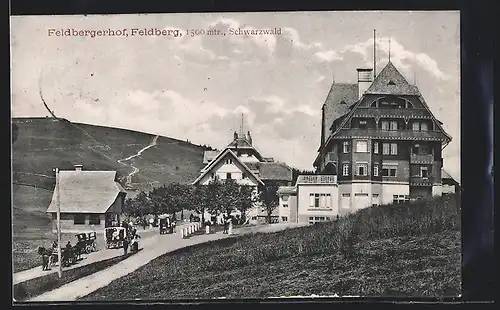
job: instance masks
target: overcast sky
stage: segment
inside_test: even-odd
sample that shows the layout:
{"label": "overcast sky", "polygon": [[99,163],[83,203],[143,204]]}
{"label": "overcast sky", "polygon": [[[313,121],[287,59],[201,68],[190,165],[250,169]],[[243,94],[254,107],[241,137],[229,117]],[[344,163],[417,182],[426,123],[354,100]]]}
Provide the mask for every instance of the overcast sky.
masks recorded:
{"label": "overcast sky", "polygon": [[[377,29],[377,72],[386,65],[390,38],[391,42],[391,60],[411,84],[416,82],[432,111],[454,140],[444,150],[444,166],[454,178],[460,178],[460,57],[459,12],[303,12],[297,13],[230,13],[94,16],[16,16],[11,19],[12,65],[12,117],[48,116],[39,96],[39,85],[47,103],[57,116],[78,122],[131,129],[190,141],[222,148],[232,140],[232,132],[239,129],[242,112],[245,116],[244,131],[251,130],[255,145],[263,154],[302,169],[311,169],[319,146],[321,118],[320,111],[332,82],[356,82],[356,67],[373,67],[373,29]],[[60,37],[47,35],[50,28],[58,29],[99,30],[127,28],[128,37]],[[182,37],[131,37],[132,28],[151,28],[181,29]],[[228,28],[281,29],[282,35],[231,36]],[[185,36],[188,29],[221,29],[227,36]]]}

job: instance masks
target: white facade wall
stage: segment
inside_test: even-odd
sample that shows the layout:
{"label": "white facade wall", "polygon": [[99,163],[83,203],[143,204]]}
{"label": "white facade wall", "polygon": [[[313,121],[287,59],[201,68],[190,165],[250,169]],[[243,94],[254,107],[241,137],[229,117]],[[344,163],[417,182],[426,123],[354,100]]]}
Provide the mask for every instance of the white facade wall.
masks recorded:
{"label": "white facade wall", "polygon": [[442,185],[442,194],[455,193],[455,186],[453,185],[444,185],[446,184]]}
{"label": "white facade wall", "polygon": [[398,183],[388,183],[384,182],[382,184],[381,203],[379,204],[391,204],[393,201],[393,196],[396,195],[409,195],[409,184],[404,182]]}
{"label": "white facade wall", "polygon": [[[308,217],[319,217],[317,216],[334,218],[339,214],[338,203],[338,199],[339,189],[337,184],[297,184],[297,194],[298,214],[299,222],[308,221]],[[328,194],[331,196],[319,199],[325,199],[325,205],[318,207],[313,206],[315,202],[311,200],[311,194]]]}
{"label": "white facade wall", "polygon": [[440,183],[439,185],[433,185],[432,188],[432,196],[442,196],[443,191],[443,187]]}

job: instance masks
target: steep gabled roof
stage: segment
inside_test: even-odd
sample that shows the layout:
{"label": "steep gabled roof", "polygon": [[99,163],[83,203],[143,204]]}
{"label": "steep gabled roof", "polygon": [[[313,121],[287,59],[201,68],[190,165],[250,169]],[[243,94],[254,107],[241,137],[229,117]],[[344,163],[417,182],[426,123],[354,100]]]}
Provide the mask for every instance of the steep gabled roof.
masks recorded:
{"label": "steep gabled roof", "polygon": [[272,180],[287,181],[292,182],[292,170],[289,166],[284,163],[278,162],[262,162],[259,166],[259,177],[263,180]]}
{"label": "steep gabled roof", "polygon": [[219,152],[219,151],[208,150],[204,152],[203,163],[203,164],[207,164],[215,158]]}
{"label": "steep gabled roof", "polygon": [[[451,141],[451,136],[446,133],[439,122],[431,111],[419,90],[416,86],[408,84],[408,83],[401,74],[394,66],[390,61],[376,78],[372,84],[359,100],[354,104],[352,106],[335,132],[332,133],[318,151],[319,151],[332,140],[332,139],[352,116],[366,94],[384,94],[409,95],[418,96],[422,102],[424,106],[445,136]],[[384,83],[388,84],[390,81],[394,81],[396,85],[389,85],[383,86]],[[320,153],[318,154],[314,163],[318,161]],[[393,92],[388,92],[391,87]]]}
{"label": "steep gabled roof", "polygon": [[228,154],[233,157],[236,162],[242,166],[244,170],[250,174],[256,181],[262,185],[264,185],[264,184],[261,179],[254,174],[231,150],[231,149],[227,148],[226,149],[218,154],[215,159],[210,162],[203,170],[203,171],[199,177],[192,183],[194,185],[200,181],[206,174],[208,174],[211,169],[224,158]]}
{"label": "steep gabled roof", "polygon": [[[119,193],[127,193],[118,182],[115,182],[116,176],[116,171],[59,171],[59,193],[60,209],[62,213],[105,213],[115,201]],[[54,190],[52,200],[46,212],[49,213],[57,212],[57,186]]]}
{"label": "steep gabled roof", "polygon": [[400,72],[399,72],[391,62],[389,62],[380,73],[376,77],[370,86],[365,93],[368,94],[375,94],[398,95],[419,95],[418,91],[414,85],[410,85]]}
{"label": "steep gabled roof", "polygon": [[323,111],[324,115],[322,133],[323,135],[323,131],[327,136],[334,121],[342,115],[348,112],[350,107],[358,98],[358,84],[335,83],[334,81],[331,87],[323,106]]}
{"label": "steep gabled roof", "polygon": [[228,147],[235,148],[233,147],[242,148],[253,148],[251,144],[244,138],[236,138],[238,139],[234,139],[231,143],[229,143],[227,147]]}

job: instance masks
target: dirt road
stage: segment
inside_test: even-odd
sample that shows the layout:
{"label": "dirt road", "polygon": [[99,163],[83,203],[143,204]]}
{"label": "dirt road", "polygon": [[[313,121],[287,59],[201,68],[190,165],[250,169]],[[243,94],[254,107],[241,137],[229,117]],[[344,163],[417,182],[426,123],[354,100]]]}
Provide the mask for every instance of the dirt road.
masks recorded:
{"label": "dirt road", "polygon": [[234,230],[232,235],[227,235],[220,232],[213,234],[194,236],[187,239],[182,239],[179,233],[168,235],[157,235],[147,239],[142,242],[141,246],[143,250],[127,259],[117,264],[106,269],[75,281],[49,292],[45,293],[30,300],[31,301],[73,301],[109,284],[114,280],[124,276],[147,264],[152,260],[164,254],[178,249],[184,247],[206,242],[230,237],[258,232],[270,232],[282,230],[292,227],[304,226],[297,224],[274,224],[272,225],[267,225],[239,228]]}

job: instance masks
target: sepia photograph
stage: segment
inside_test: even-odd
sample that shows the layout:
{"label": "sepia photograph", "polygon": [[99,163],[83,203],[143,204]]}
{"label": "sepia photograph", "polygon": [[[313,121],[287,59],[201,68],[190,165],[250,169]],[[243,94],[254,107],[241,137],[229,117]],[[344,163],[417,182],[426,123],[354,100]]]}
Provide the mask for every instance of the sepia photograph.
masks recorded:
{"label": "sepia photograph", "polygon": [[307,12],[196,13],[89,15],[27,15],[10,17],[12,162],[12,297],[15,302],[162,301],[230,299],[380,297],[389,298],[412,297],[456,298],[462,295],[460,72],[460,13],[456,11],[313,11]]}

